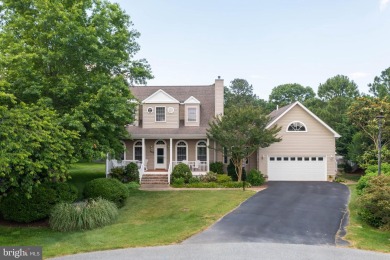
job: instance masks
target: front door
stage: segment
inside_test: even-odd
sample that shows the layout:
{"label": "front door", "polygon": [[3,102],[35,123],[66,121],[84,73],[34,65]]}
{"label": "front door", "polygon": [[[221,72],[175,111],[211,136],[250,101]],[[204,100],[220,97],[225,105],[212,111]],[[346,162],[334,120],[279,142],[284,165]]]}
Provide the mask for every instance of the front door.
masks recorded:
{"label": "front door", "polygon": [[155,169],[166,169],[166,144],[164,141],[160,140],[156,142],[155,147]]}

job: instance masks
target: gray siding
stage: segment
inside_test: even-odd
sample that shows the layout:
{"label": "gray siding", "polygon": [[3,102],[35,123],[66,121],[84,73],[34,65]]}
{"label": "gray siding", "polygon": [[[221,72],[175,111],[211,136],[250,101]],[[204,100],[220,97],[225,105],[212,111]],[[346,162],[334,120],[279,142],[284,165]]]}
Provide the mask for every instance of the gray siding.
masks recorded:
{"label": "gray siding", "polygon": [[[179,104],[143,104],[143,128],[179,128]],[[156,107],[165,107],[166,117],[166,121],[164,122],[157,122],[155,121],[156,113]],[[172,113],[168,113],[168,109],[169,107],[173,107],[174,108],[174,112]],[[148,113],[147,110],[150,107],[154,108],[152,113]]]}

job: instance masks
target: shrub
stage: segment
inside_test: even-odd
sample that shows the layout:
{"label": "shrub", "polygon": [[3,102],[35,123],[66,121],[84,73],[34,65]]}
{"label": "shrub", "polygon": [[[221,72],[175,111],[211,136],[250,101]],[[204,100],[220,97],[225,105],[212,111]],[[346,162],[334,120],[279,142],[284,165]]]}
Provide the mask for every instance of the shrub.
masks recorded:
{"label": "shrub", "polygon": [[179,163],[179,164],[175,166],[171,174],[172,182],[175,182],[175,179],[182,178],[183,178],[185,183],[189,183],[190,178],[192,177],[192,173],[188,165],[183,163]]}
{"label": "shrub", "polygon": [[140,188],[140,184],[136,182],[130,182],[124,185],[127,187],[127,188],[129,192],[133,192],[139,189]]}
{"label": "shrub", "polygon": [[114,203],[107,200],[100,198],[95,199],[90,199],[84,202],[73,204],[63,202],[56,205],[51,213],[49,222],[50,226],[53,230],[65,232],[68,231],[72,231],[92,229],[104,226],[114,222],[118,215],[118,208]]}
{"label": "shrub", "polygon": [[114,202],[118,207],[124,206],[126,199],[129,194],[129,192],[126,186],[118,180],[116,179],[99,178],[93,180],[86,183],[84,190],[84,196],[87,198],[96,198],[100,197],[107,200]]}
{"label": "shrub", "polygon": [[[223,183],[223,187],[228,188],[242,188],[243,186],[243,182],[241,181],[242,182],[232,181],[234,182],[229,182]],[[245,187],[249,188],[250,186],[251,188],[251,184],[249,182],[245,182]]]}
{"label": "shrub", "polygon": [[231,182],[232,180],[233,179],[229,176],[224,174],[218,174],[217,177],[217,183],[222,183]]}
{"label": "shrub", "polygon": [[184,186],[185,182],[184,178],[180,177],[178,178],[176,178],[174,179],[172,184],[174,185],[172,186],[179,187]]}
{"label": "shrub", "polygon": [[124,177],[122,181],[123,182],[125,183],[130,182],[135,182],[139,183],[139,173],[138,166],[136,163],[132,162],[126,166],[125,169],[124,173]]}
{"label": "shrub", "polygon": [[253,170],[250,170],[247,176],[247,182],[254,186],[259,186],[265,183],[265,178],[261,172],[255,169],[251,169]]}
{"label": "shrub", "polygon": [[221,162],[211,162],[209,168],[210,166],[210,171],[214,172],[218,174],[224,174],[223,165],[223,163]]}
{"label": "shrub", "polygon": [[122,182],[125,183],[131,182],[135,182],[139,183],[139,172],[137,164],[133,162],[132,162],[127,165],[126,166],[125,168],[119,167],[112,168],[110,174],[111,177],[117,179]]}
{"label": "shrub", "polygon": [[190,185],[192,183],[199,183],[201,181],[200,178],[196,177],[191,177],[189,181]]}
{"label": "shrub", "polygon": [[231,177],[233,181],[237,181],[238,179],[238,178],[235,167],[231,159],[228,166],[227,165],[227,170],[228,176],[230,176]]}
{"label": "shrub", "polygon": [[202,182],[216,182],[217,180],[217,173],[215,173],[210,171],[205,175],[200,176],[201,183]]}
{"label": "shrub", "polygon": [[358,213],[365,222],[372,226],[386,230],[390,230],[390,176],[380,175],[382,176],[375,176],[368,180],[366,188],[362,192],[362,194],[358,201],[359,205]]}
{"label": "shrub", "polygon": [[4,219],[19,222],[29,223],[38,220],[43,219],[49,216],[52,209],[56,204],[63,201],[68,202],[72,202],[77,198],[78,192],[76,187],[67,183],[43,183],[38,186],[33,188],[30,200],[23,194],[18,194],[14,193],[2,199],[0,206],[0,210],[4,218]]}
{"label": "shrub", "polygon": [[[360,178],[356,187],[357,191],[358,194],[361,195],[363,191],[367,186],[369,180],[378,175],[378,166],[376,165],[371,165],[369,166],[368,166],[365,172],[365,175]],[[381,173],[386,176],[390,176],[390,164],[388,163],[383,163],[381,167]]]}

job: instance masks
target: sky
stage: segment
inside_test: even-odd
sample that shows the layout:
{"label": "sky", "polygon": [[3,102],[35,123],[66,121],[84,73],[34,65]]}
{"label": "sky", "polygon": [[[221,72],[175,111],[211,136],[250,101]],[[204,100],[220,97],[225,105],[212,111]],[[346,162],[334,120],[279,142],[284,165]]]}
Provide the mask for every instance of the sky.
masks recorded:
{"label": "sky", "polygon": [[368,84],[373,82],[375,76],[379,76],[386,68],[390,67],[390,0],[222,0],[110,0],[119,4],[131,18],[134,28],[142,34],[137,40],[141,49],[134,58],[145,58],[151,66],[154,78],[148,81],[147,85],[211,85],[219,75],[224,80],[225,86],[229,86],[231,81],[236,78],[246,79],[253,87],[254,93],[263,99],[267,100],[273,88],[281,84],[294,83],[312,87],[316,93],[320,84],[337,75],[346,75],[358,85],[361,92],[369,93]]}

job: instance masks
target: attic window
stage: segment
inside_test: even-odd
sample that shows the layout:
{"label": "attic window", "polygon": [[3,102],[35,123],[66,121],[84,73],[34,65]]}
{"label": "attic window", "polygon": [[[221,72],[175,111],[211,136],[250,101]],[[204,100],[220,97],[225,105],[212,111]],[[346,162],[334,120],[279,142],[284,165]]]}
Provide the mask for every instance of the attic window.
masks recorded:
{"label": "attic window", "polygon": [[307,132],[306,126],[302,123],[297,121],[296,122],[292,122],[288,127],[287,131],[290,132]]}

